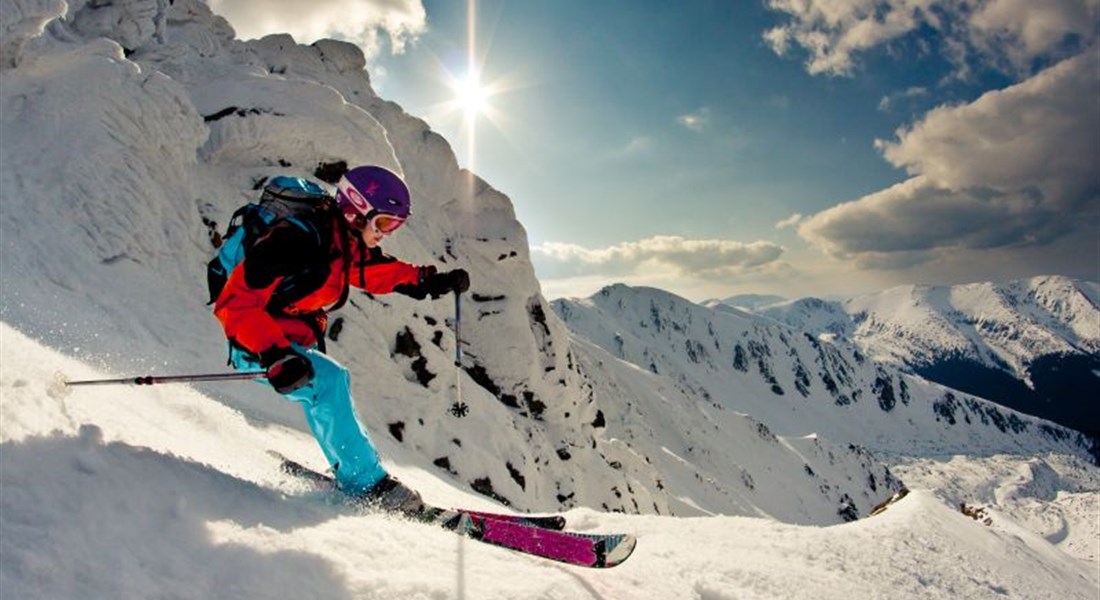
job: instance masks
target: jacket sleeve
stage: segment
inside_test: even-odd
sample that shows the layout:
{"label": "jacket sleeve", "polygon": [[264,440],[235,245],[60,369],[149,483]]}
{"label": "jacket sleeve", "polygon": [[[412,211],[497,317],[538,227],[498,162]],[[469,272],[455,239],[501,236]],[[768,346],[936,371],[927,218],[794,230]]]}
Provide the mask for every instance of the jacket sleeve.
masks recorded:
{"label": "jacket sleeve", "polygon": [[227,338],[249,351],[259,354],[274,347],[283,348],[290,346],[290,341],[272,315],[266,310],[279,283],[285,275],[292,273],[311,258],[316,249],[309,233],[293,225],[277,224],[250,249],[244,261],[231,272],[224,288],[215,303],[214,313],[221,323]]}
{"label": "jacket sleeve", "polygon": [[366,251],[365,261],[354,260],[350,273],[350,284],[373,294],[387,294],[402,286],[419,286],[428,272],[428,268],[401,261],[386,254],[376,247]]}
{"label": "jacket sleeve", "polygon": [[266,308],[279,281],[275,281],[265,288],[255,289],[248,286],[245,273],[248,264],[242,262],[230,275],[225,286],[215,305],[214,313],[221,323],[227,338],[249,351],[259,354],[273,347],[290,347],[290,342],[273,317],[267,312]]}

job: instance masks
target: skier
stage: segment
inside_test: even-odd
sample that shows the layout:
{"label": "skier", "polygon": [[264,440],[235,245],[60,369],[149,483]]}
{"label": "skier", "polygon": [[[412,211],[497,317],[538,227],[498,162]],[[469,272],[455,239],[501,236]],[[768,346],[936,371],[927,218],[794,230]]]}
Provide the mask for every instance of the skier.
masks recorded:
{"label": "skier", "polygon": [[410,216],[410,193],[400,176],[376,165],[353,168],[338,180],[335,202],[328,198],[310,224],[277,219],[248,249],[242,261],[232,269],[213,307],[229,342],[231,364],[238,370],[266,369],[266,382],[282,395],[302,405],[308,424],[333,470],[339,488],[348,495],[387,510],[414,513],[424,508],[419,494],[391,477],[380,463],[379,456],[355,411],[347,369],[324,352],[324,335],[328,312],[344,302],[349,284],[373,294],[397,292],[417,299],[467,291],[470,277],[463,268],[440,273],[435,267],[409,264],[384,254],[378,244],[401,226]]}

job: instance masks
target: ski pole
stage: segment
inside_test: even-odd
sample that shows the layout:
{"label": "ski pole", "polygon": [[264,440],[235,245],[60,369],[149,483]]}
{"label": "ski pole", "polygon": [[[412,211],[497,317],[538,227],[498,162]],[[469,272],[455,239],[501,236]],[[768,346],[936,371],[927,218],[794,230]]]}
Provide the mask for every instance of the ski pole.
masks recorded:
{"label": "ski pole", "polygon": [[103,379],[72,381],[64,382],[66,386],[97,385],[125,384],[134,385],[149,385],[182,382],[223,381],[248,380],[267,375],[265,371],[244,371],[242,372],[217,373],[182,375],[154,376],[150,375],[110,379]]}
{"label": "ski pole", "polygon": [[465,417],[469,411],[468,405],[463,402],[461,390],[462,345],[461,332],[461,294],[456,292],[454,296],[455,308],[455,359],[454,363],[456,368],[456,400],[452,405],[450,410],[451,414],[458,418]]}

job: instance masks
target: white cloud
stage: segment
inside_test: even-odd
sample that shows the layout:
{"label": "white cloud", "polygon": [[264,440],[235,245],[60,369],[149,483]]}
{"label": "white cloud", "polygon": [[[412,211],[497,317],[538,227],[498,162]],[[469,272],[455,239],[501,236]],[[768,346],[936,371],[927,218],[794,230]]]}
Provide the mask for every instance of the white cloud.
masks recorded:
{"label": "white cloud", "polygon": [[775,228],[778,229],[783,229],[795,227],[806,218],[800,213],[794,213],[789,217],[776,223]]}
{"label": "white cloud", "polygon": [[676,118],[677,123],[693,131],[699,132],[704,130],[710,120],[711,110],[705,106],[695,111],[687,114],[681,115]]}
{"label": "white cloud", "polygon": [[[650,271],[640,271],[611,278],[605,275],[577,276],[550,278],[540,275],[539,281],[542,293],[549,299],[564,297],[586,297],[613,283],[650,287],[666,290],[695,301],[729,296],[753,291],[783,294],[791,298],[820,293],[821,286],[805,285],[809,282],[817,283],[816,273],[799,272],[783,261],[776,261],[760,268],[732,273],[724,277],[685,277],[672,272]],[[842,277],[834,277],[832,281],[842,280]],[[877,288],[861,288],[862,291]]]}
{"label": "white cloud", "polygon": [[918,176],[876,193],[831,208],[810,218],[799,229],[799,234],[806,240],[836,256],[860,259],[863,264],[881,268],[913,265],[931,259],[933,252],[944,250],[980,249],[1049,242],[1070,230],[1073,225],[1054,210],[1026,191],[1002,192],[986,188],[948,189],[934,185],[925,176]]}
{"label": "white cloud", "polygon": [[[804,239],[833,255],[855,258],[867,266],[898,268],[954,254],[957,260],[966,260],[961,251],[1029,247],[1043,253],[1043,246],[1097,226],[1100,197],[1100,115],[1096,109],[1096,90],[1100,88],[1100,54],[1089,51],[1046,70],[1020,84],[986,94],[968,105],[938,107],[912,126],[897,130],[897,140],[875,143],[893,165],[905,168],[913,177],[897,185],[829,209],[807,219],[797,230]],[[1096,261],[1088,252],[1082,252],[1079,261]],[[1065,266],[1051,263],[1051,271]]]}
{"label": "white cloud", "polygon": [[[768,7],[790,15],[790,21],[764,33],[764,39],[778,55],[786,55],[798,46],[808,53],[806,68],[812,74],[850,75],[855,69],[857,56],[861,53],[901,38],[923,27],[935,29],[943,39],[942,53],[957,64],[960,74],[967,73],[969,60],[979,59],[1006,72],[1027,74],[1035,58],[1057,59],[1089,45],[1097,39],[1096,20],[1100,12],[1100,2],[1094,0],[814,0],[768,0]],[[1080,41],[1076,44],[1067,44],[1074,38]]]}
{"label": "white cloud", "polygon": [[902,91],[891,94],[882,98],[878,106],[879,110],[885,112],[891,110],[894,105],[900,101],[910,99],[924,97],[928,95],[928,90],[923,87],[911,87]]}
{"label": "white cloud", "polygon": [[1075,205],[1081,202],[1081,193],[1096,192],[1100,150],[1100,113],[1097,109],[1097,91],[1100,87],[1100,53],[1093,50],[1062,62],[1021,83],[1002,90],[988,92],[969,105],[937,107],[912,127],[898,129],[896,142],[875,141],[888,161],[912,174],[926,175],[931,183],[945,188],[988,187],[1001,190],[1037,188],[1046,202]]}
{"label": "white cloud", "polygon": [[292,0],[208,0],[211,9],[228,20],[241,39],[251,39],[274,33],[289,33],[300,43],[311,43],[319,39],[330,38],[342,39],[359,45],[369,59],[379,54],[383,46],[380,35],[385,34],[392,52],[401,53],[407,43],[426,30],[426,12],[420,0],[314,0],[307,2]]}
{"label": "white cloud", "polygon": [[1057,50],[1066,40],[1069,35],[1079,36],[1089,43],[1097,38],[1096,24],[1100,9],[1100,3],[1096,0],[996,0],[983,3],[968,19],[968,25],[972,33],[969,39],[980,53],[1001,64],[1002,69],[1027,72],[1032,59]]}
{"label": "white cloud", "polygon": [[919,23],[919,13],[934,0],[894,0],[890,2],[866,0],[768,0],[768,7],[788,14],[793,18],[790,23],[771,29],[764,34],[765,39],[777,54],[786,55],[795,44],[810,53],[806,66],[809,73],[849,74],[854,70],[854,54],[896,38],[916,28]]}
{"label": "white cloud", "polygon": [[556,278],[599,274],[613,277],[635,273],[656,271],[691,277],[710,277],[759,267],[777,260],[785,250],[781,246],[761,241],[746,243],[723,240],[691,240],[676,236],[656,236],[635,242],[626,242],[605,248],[592,249],[573,244],[551,242],[532,247],[532,259],[543,277]]}

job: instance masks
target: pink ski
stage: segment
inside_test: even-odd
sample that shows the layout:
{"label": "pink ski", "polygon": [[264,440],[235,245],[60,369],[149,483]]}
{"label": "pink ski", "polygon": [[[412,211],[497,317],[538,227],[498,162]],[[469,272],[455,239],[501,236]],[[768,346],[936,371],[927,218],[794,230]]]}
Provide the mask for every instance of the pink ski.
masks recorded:
{"label": "pink ski", "polygon": [[[572,565],[595,568],[608,568],[620,564],[630,556],[636,545],[636,538],[628,534],[588,534],[563,531],[565,520],[561,515],[540,516],[499,514],[461,509],[447,509],[429,507],[411,518],[422,522],[435,524],[482,542],[531,555]],[[333,478],[272,452],[282,460],[281,468],[284,472],[310,482],[319,489],[338,492]]]}
{"label": "pink ski", "polygon": [[483,542],[547,559],[577,566],[597,568],[608,568],[622,563],[631,555],[636,545],[636,538],[628,534],[589,534],[550,530],[510,520],[501,520],[457,510],[441,514],[437,520],[445,527]]}

